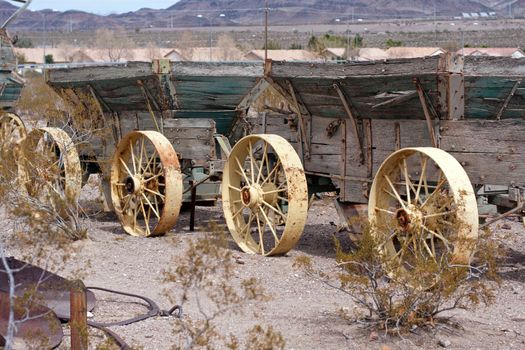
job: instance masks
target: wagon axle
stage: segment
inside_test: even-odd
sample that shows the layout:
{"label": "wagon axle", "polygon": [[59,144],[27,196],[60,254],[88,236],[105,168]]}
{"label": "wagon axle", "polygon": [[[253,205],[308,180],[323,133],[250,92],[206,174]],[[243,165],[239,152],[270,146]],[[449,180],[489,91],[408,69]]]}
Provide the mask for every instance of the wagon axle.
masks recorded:
{"label": "wagon axle", "polygon": [[405,232],[409,230],[414,227],[420,227],[423,222],[423,217],[424,217],[423,213],[419,207],[418,209],[415,205],[411,204],[405,208],[401,208],[396,211],[396,215],[397,222],[400,228]]}
{"label": "wagon axle", "polygon": [[266,203],[273,205],[276,203],[278,198],[277,193],[277,187],[273,184],[263,184],[262,186],[258,184],[243,187],[241,191],[241,198],[243,203],[245,207],[254,208],[262,206]]}

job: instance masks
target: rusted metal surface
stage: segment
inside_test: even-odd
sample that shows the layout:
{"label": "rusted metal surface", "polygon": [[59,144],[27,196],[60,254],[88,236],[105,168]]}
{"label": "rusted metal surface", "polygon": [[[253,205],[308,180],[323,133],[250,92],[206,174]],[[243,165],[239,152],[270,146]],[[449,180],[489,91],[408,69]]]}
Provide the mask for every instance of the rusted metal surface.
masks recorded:
{"label": "rusted metal surface", "polygon": [[[19,297],[15,297],[13,307],[15,327],[12,343],[15,349],[47,349],[56,347],[61,343],[63,335],[62,329],[60,321],[54,312],[50,309],[26,298]],[[9,315],[11,307],[11,302],[8,293],[0,292],[0,346],[5,345],[7,334]]]}
{"label": "rusted metal surface", "polygon": [[[35,299],[44,305],[53,310],[60,319],[70,319],[70,292],[71,282],[57,275],[33,265],[23,262],[14,258],[7,258],[8,265],[14,272],[14,276],[16,284],[15,295],[22,298],[26,293],[33,291],[36,287],[35,295]],[[0,264],[0,292],[8,292],[9,284],[7,274]],[[92,292],[87,291],[87,307],[90,312],[95,306],[96,301],[95,296]]]}
{"label": "rusted metal surface", "polygon": [[18,151],[19,151],[20,143],[24,140],[27,135],[26,127],[21,119],[16,114],[10,113],[6,113],[0,117],[0,151],[3,158],[7,159],[12,156],[17,157],[19,156]]}
{"label": "rusted metal surface", "polygon": [[[24,321],[16,325],[15,344],[17,348],[53,348],[61,342],[62,336],[62,328],[59,320],[70,321],[72,332],[72,349],[86,349],[87,334],[86,325],[97,328],[105,332],[117,342],[121,349],[129,349],[128,345],[115,333],[106,327],[122,326],[141,321],[157,316],[165,316],[182,317],[182,306],[176,305],[168,310],[161,310],[153,300],[139,295],[98,287],[85,287],[82,281],[69,281],[48,271],[12,258],[7,258],[7,264],[13,273],[16,285],[15,294],[15,321]],[[145,302],[148,312],[124,320],[106,323],[87,320],[87,311],[93,310],[95,303],[94,290],[140,299]],[[0,347],[2,343],[2,336],[6,337],[10,303],[8,293],[9,289],[8,276],[4,269],[0,269]]]}
{"label": "rusted metal surface", "polygon": [[65,203],[76,207],[82,186],[82,170],[78,152],[71,138],[65,131],[58,128],[47,127],[33,129],[21,143],[21,156],[18,169],[20,181],[23,189],[31,196],[60,210],[61,214],[68,215],[62,212]]}
{"label": "rusted metal surface", "polygon": [[385,257],[399,260],[401,269],[410,268],[406,261],[423,256],[437,263],[448,253],[456,264],[469,264],[474,252],[474,244],[478,237],[478,210],[474,190],[466,172],[458,161],[445,151],[431,147],[421,147],[417,148],[405,148],[391,154],[382,164],[375,176],[370,193],[370,199],[368,203],[368,214],[372,235],[381,243],[380,251]]}
{"label": "rusted metal surface", "polygon": [[136,236],[149,236],[162,235],[168,231],[175,225],[182,203],[182,176],[177,154],[169,140],[160,133],[153,131],[135,131],[125,136],[118,146],[112,160],[111,169],[111,195],[114,208],[126,232]]}
{"label": "rusted metal surface", "polygon": [[248,253],[266,255],[278,255],[286,253],[295,246],[301,236],[306,222],[308,206],[308,194],[305,174],[298,155],[290,144],[283,138],[277,135],[256,134],[247,136],[240,140],[233,148],[224,169],[222,192],[224,216],[232,236],[241,249]]}

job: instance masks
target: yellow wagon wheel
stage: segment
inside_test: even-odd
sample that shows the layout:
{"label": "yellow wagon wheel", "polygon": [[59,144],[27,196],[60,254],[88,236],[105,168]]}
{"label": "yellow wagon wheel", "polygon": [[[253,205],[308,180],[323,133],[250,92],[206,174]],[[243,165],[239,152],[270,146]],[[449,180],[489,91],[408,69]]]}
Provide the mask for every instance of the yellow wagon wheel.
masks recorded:
{"label": "yellow wagon wheel", "polygon": [[445,151],[435,148],[424,147],[402,149],[392,154],[383,162],[376,175],[371,189],[369,201],[369,218],[372,232],[386,261],[400,268],[401,273],[409,271],[419,264],[433,264],[439,267],[466,264],[470,262],[478,232],[478,209],[473,188],[465,171],[456,159]]}
{"label": "yellow wagon wheel", "polygon": [[249,135],[240,140],[233,148],[224,168],[222,193],[224,214],[229,229],[235,241],[243,251],[250,253],[258,253],[266,256],[284,254],[294,247],[301,235],[307,218],[308,202],[307,184],[301,161],[292,146],[283,138],[277,135],[261,135]]}
{"label": "yellow wagon wheel", "polygon": [[2,158],[4,162],[7,160],[18,161],[19,153],[18,155],[20,142],[26,137],[26,128],[22,120],[17,115],[10,113],[6,113],[0,116],[0,149]]}
{"label": "yellow wagon wheel", "polygon": [[134,236],[154,236],[163,234],[170,230],[176,223],[182,202],[182,176],[177,155],[169,140],[161,134],[155,131],[135,131],[126,135],[119,143],[113,158],[111,168],[111,196],[113,205],[125,231]]}
{"label": "yellow wagon wheel", "polygon": [[20,163],[19,171],[23,189],[31,196],[37,198],[42,202],[52,204],[56,209],[67,204],[75,205],[78,201],[81,189],[81,178],[82,172],[79,155],[73,141],[66,132],[60,129],[51,127],[32,129],[22,143],[22,159]]}

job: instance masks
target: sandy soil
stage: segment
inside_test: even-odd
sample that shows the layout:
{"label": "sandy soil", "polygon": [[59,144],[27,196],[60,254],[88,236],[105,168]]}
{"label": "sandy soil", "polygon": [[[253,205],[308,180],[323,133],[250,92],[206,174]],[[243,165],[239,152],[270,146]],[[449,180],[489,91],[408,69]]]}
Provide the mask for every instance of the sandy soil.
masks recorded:
{"label": "sandy soil", "polygon": [[[312,206],[305,231],[296,248],[285,256],[273,258],[244,254],[231,242],[230,246],[239,263],[236,267],[236,279],[257,277],[271,297],[269,301],[240,305],[246,312],[241,315],[225,315],[216,320],[222,333],[233,333],[241,337],[243,332],[256,324],[272,325],[284,335],[287,349],[378,349],[385,345],[384,349],[426,349],[441,348],[438,342],[442,340],[450,341],[450,349],[525,349],[525,231],[521,222],[507,220],[495,228],[509,252],[501,272],[503,280],[494,305],[473,310],[456,310],[447,314],[454,321],[430,331],[417,330],[401,338],[378,334],[377,339],[371,340],[371,331],[357,324],[350,324],[338,315],[341,308],[352,310],[355,306],[346,295],[292,268],[295,257],[303,255],[311,257],[318,269],[334,269],[334,248],[332,236],[335,232],[338,219],[334,208],[329,200],[319,200]],[[110,288],[146,296],[154,300],[164,309],[172,307],[163,292],[167,287],[177,294],[177,284],[167,285],[162,283],[162,271],[172,264],[173,258],[183,253],[188,241],[207,234],[203,231],[193,232],[188,231],[189,213],[183,212],[175,229],[163,237],[149,239],[132,237],[125,234],[113,214],[99,214],[89,220],[89,240],[75,243],[80,249],[71,259],[62,274],[73,278],[73,270],[86,269],[85,285]],[[174,318],[155,317],[145,321],[122,327],[112,327],[130,345],[147,349],[168,349],[178,340],[173,331]],[[98,303],[93,312],[95,320],[104,322],[127,318],[145,309],[126,298],[97,292]],[[208,220],[223,223],[221,207],[198,208],[196,214],[199,227],[206,227]],[[184,317],[198,318],[196,306],[190,302],[185,308]],[[335,235],[349,246],[349,241],[344,232]],[[66,335],[60,348],[67,349],[70,340]],[[102,338],[95,334],[91,339],[92,347]]]}

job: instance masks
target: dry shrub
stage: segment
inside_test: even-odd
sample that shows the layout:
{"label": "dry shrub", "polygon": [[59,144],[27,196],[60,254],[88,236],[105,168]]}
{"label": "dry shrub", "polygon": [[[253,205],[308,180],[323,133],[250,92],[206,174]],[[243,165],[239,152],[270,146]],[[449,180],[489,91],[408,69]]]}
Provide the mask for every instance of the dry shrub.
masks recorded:
{"label": "dry shrub", "polygon": [[452,255],[445,254],[439,262],[432,261],[421,256],[414,261],[410,271],[400,267],[399,262],[381,254],[378,248],[382,242],[372,235],[369,228],[365,228],[359,247],[356,251],[346,252],[336,239],[337,267],[335,271],[324,272],[315,268],[310,258],[304,256],[296,258],[295,267],[303,269],[307,274],[338,290],[347,294],[358,307],[352,312],[341,310],[343,317],[348,320],[390,333],[400,334],[416,327],[432,327],[445,319],[440,316],[443,312],[457,308],[466,309],[482,304],[490,304],[494,298],[494,293],[499,281],[496,263],[501,252],[493,236],[487,231],[479,237],[474,261],[471,265],[455,264]]}
{"label": "dry shrub", "polygon": [[[24,242],[21,246],[32,246],[40,252],[34,255],[46,255],[45,250],[53,251],[57,246],[63,247],[72,241],[87,238],[87,230],[81,219],[82,212],[77,203],[69,200],[56,184],[52,184],[56,176],[64,176],[64,155],[59,153],[57,145],[47,149],[48,153],[35,151],[34,145],[36,141],[27,138],[9,147],[2,147],[2,158],[6,160],[0,164],[0,194],[5,199],[3,204],[16,226],[15,233],[18,237],[19,242]],[[63,147],[75,147],[81,153],[89,155],[89,142],[95,136],[104,137],[106,131],[103,127],[100,115],[96,113],[96,103],[92,97],[77,91],[62,90],[60,95],[47,85],[43,76],[34,72],[25,76],[26,84],[17,107],[26,124],[28,133],[36,127],[55,126],[67,132],[73,142]],[[19,169],[25,169],[22,174]]]}
{"label": "dry shrub", "polygon": [[231,251],[228,247],[228,242],[223,231],[215,224],[211,224],[207,235],[196,240],[190,240],[185,252],[174,259],[172,267],[164,272],[164,282],[173,283],[181,290],[180,294],[169,289],[164,292],[174,304],[178,298],[182,298],[182,306],[191,301],[196,304],[198,311],[198,316],[193,319],[188,315],[177,321],[174,331],[178,336],[178,342],[172,349],[195,349],[200,348],[213,349],[217,348],[240,349],[284,349],[285,342],[281,334],[270,326],[267,328],[257,325],[249,331],[244,348],[236,334],[225,335],[221,333],[216,324],[216,320],[219,316],[242,314],[245,305],[251,302],[267,300],[262,288],[255,278],[244,279],[239,282],[235,276],[236,263]]}

